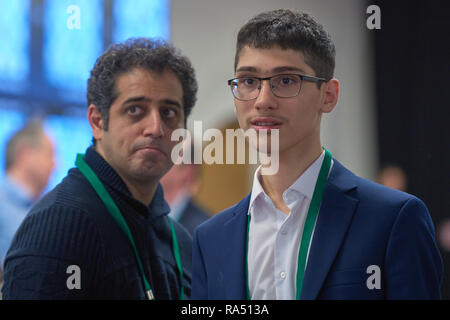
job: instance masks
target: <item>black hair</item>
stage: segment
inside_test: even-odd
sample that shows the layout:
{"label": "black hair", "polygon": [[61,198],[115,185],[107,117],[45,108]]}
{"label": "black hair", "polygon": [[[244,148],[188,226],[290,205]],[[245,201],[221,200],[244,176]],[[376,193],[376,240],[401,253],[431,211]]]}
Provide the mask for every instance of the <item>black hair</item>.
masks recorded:
{"label": "black hair", "polygon": [[111,45],[97,60],[90,74],[88,85],[87,95],[88,105],[94,104],[98,108],[104,122],[104,130],[108,130],[109,111],[110,107],[118,96],[116,81],[119,76],[139,67],[149,71],[161,73],[167,70],[172,71],[181,83],[183,91],[183,103],[185,118],[185,123],[196,101],[196,96],[198,88],[194,70],[188,58],[184,56],[174,47],[165,41],[146,38],[131,38],[122,43]]}
{"label": "black hair", "polygon": [[335,47],[329,35],[324,29],[313,17],[306,13],[293,11],[286,9],[280,9],[261,13],[249,20],[240,30],[238,34],[235,61],[235,70],[237,66],[241,50],[246,46],[257,48],[270,48],[277,45],[283,49],[290,49],[302,51],[305,57],[305,62],[315,71],[316,76],[329,80],[333,77],[335,64]]}

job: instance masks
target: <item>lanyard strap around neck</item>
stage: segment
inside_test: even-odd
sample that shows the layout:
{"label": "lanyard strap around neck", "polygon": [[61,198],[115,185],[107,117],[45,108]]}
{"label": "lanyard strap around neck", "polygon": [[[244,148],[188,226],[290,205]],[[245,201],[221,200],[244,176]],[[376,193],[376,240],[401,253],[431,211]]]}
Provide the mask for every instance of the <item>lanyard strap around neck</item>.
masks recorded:
{"label": "lanyard strap around neck", "polygon": [[[321,166],[307,215],[304,227],[301,241],[299,249],[298,262],[296,281],[296,299],[300,301],[300,297],[306,265],[307,256],[312,234],[320,207],[331,164],[332,156],[330,152],[324,147],[325,152],[325,156]],[[246,288],[247,300],[251,300],[249,285],[248,266],[249,227],[250,227],[251,214],[248,215],[246,242],[246,268],[245,272],[246,282]]]}
{"label": "lanyard strap around neck", "polygon": [[[130,229],[119,209],[115,203],[98,177],[86,162],[85,162],[83,154],[77,154],[76,162],[75,163],[78,168],[92,186],[106,207],[108,211],[112,216],[119,226],[124,232],[129,240],[133,248],[136,257],[146,293],[149,300],[154,300],[155,298],[151,287],[145,275],[144,269],[133,237]],[[172,248],[177,268],[179,272],[181,286],[180,299],[183,301],[184,297],[183,273],[179,247],[174,226],[171,220],[169,219],[172,235]]]}

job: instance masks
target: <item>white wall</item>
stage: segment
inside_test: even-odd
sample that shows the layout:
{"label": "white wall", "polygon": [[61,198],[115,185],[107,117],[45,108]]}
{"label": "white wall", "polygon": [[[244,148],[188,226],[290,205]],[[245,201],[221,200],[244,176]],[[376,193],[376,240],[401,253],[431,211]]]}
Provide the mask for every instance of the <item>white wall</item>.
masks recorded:
{"label": "white wall", "polygon": [[375,176],[377,165],[376,121],[374,107],[373,60],[371,43],[371,31],[366,29],[366,5],[364,1],[358,0],[228,0],[224,1],[206,0],[172,0],[172,42],[190,58],[196,71],[199,84],[198,101],[188,121],[188,128],[192,129],[193,120],[203,120],[203,130],[219,126],[224,122],[235,119],[233,100],[226,81],[234,76],[233,71],[236,37],[239,28],[254,15],[264,11],[281,8],[299,9],[314,15],[330,34],[337,47],[335,77],[340,80],[341,90],[338,105],[332,113],[324,116],[322,124],[322,144],[328,147],[339,161],[357,174],[372,180]]}

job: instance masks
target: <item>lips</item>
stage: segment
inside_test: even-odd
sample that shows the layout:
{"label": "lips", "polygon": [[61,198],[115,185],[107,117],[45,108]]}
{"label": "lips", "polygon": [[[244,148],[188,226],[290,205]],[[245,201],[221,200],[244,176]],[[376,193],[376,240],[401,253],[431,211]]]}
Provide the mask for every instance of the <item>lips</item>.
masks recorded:
{"label": "lips", "polygon": [[250,123],[253,128],[258,129],[269,129],[267,130],[273,129],[277,129],[281,127],[282,123],[282,121],[277,118],[273,117],[259,117],[251,119]]}
{"label": "lips", "polygon": [[151,144],[144,144],[142,145],[136,146],[134,151],[136,152],[141,151],[153,152],[157,152],[165,154],[162,149],[158,146]]}

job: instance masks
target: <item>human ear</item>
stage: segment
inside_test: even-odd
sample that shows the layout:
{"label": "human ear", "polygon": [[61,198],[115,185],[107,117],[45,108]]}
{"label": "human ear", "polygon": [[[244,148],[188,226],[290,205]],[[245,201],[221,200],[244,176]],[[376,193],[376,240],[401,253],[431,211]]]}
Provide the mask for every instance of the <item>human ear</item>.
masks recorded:
{"label": "human ear", "polygon": [[338,80],[333,78],[327,82],[322,84],[323,86],[322,91],[323,89],[323,100],[322,104],[321,109],[323,113],[328,113],[332,111],[336,105],[338,100],[339,90],[339,82]]}
{"label": "human ear", "polygon": [[90,124],[94,139],[98,141],[99,140],[101,140],[103,133],[104,123],[101,115],[97,107],[93,104],[90,104],[88,108],[88,116],[89,124]]}

